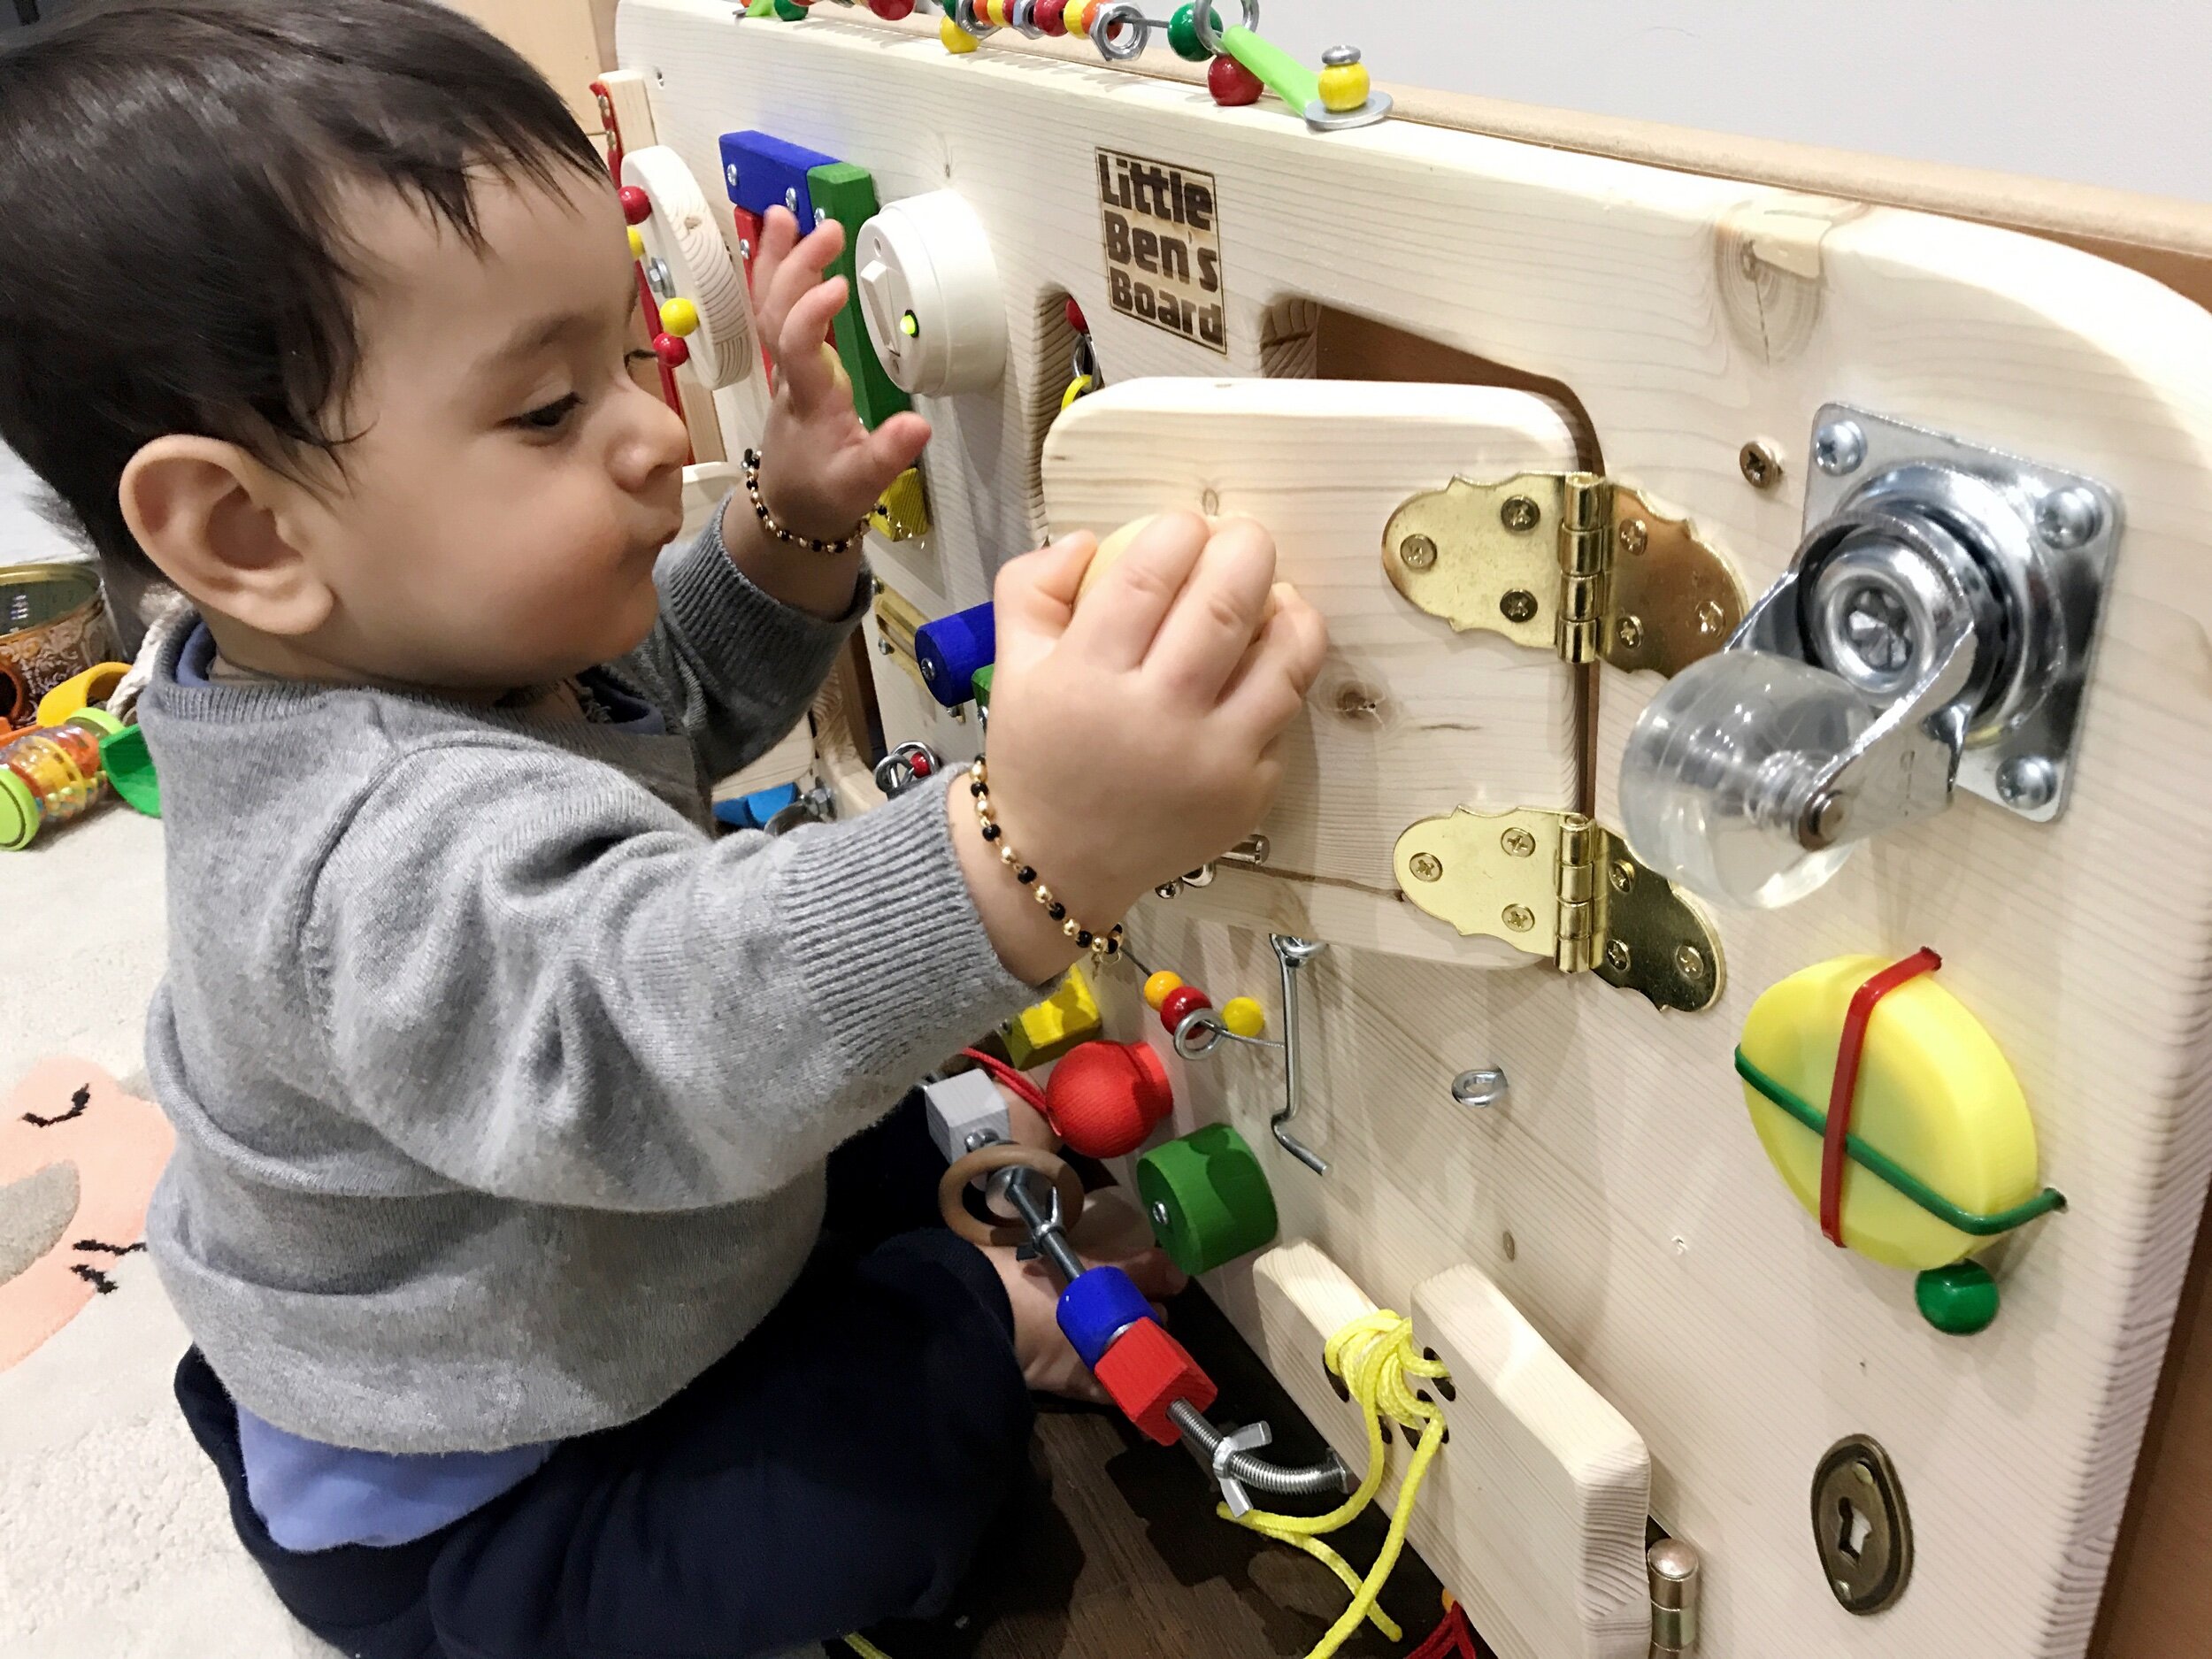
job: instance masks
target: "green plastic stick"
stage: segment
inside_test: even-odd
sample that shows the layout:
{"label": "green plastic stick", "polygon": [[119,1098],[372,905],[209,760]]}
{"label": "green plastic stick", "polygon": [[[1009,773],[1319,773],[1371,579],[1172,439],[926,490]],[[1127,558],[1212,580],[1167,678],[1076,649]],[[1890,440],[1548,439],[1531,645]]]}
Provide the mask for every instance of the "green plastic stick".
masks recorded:
{"label": "green plastic stick", "polygon": [[1296,113],[1302,116],[1309,104],[1319,99],[1318,73],[1302,64],[1294,57],[1246,27],[1235,27],[1219,31],[1224,50],[1261,81]]}
{"label": "green plastic stick", "polygon": [[[2047,1187],[2029,1201],[1993,1215],[1983,1216],[1964,1210],[1948,1201],[1854,1134],[1847,1134],[1846,1145],[1850,1158],[1925,1211],[1959,1231],[1978,1237],[1990,1237],[2009,1232],[2042,1215],[2066,1208],[2066,1199],[2058,1190]],[[1827,1116],[1756,1066],[1739,1048],[1735,1055],[1735,1070],[1757,1092],[1817,1136],[1824,1134]]]}

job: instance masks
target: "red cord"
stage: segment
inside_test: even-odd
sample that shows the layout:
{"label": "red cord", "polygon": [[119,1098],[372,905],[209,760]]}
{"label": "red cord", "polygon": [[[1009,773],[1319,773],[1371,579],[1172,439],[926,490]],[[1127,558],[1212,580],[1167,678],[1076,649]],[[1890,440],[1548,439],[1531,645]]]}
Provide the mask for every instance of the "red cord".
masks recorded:
{"label": "red cord", "polygon": [[1455,1601],[1440,1624],[1420,1645],[1407,1655],[1407,1659],[1483,1659],[1463,1606]]}
{"label": "red cord", "polygon": [[1041,1113],[1046,1113],[1046,1097],[1033,1080],[1006,1063],[975,1048],[965,1048],[962,1052]]}
{"label": "red cord", "polygon": [[1841,1248],[1841,1186],[1847,1155],[1847,1140],[1849,1132],[1863,1051],[1871,1014],[1881,999],[1898,987],[1941,966],[1941,957],[1931,949],[1924,948],[1912,956],[1878,972],[1855,990],[1844,1022],[1828,1105],[1822,1158],[1820,1217],[1822,1230],[1831,1242]]}

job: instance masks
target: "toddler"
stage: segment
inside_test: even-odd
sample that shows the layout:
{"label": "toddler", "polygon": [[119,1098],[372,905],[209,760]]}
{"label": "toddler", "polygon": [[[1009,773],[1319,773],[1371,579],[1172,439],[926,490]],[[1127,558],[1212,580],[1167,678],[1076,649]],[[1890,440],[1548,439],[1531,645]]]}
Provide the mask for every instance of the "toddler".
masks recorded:
{"label": "toddler", "polygon": [[[925,1220],[927,1141],[892,1111],[918,1077],[1045,987],[1154,884],[1215,856],[1258,822],[1278,779],[1272,749],[1319,666],[1324,634],[1254,525],[1164,518],[1073,608],[1094,544],[1081,536],[1010,562],[999,577],[990,795],[1018,871],[941,778],[854,822],[714,839],[704,795],[800,718],[865,604],[856,526],[929,435],[913,414],[866,432],[819,347],[845,290],[823,276],[842,234],[772,214],[756,272],[757,322],[779,365],[757,481],[679,550],[683,425],[631,377],[638,291],[613,188],[560,100],[509,50],[432,0],[93,0],[0,54],[0,435],[41,474],[117,580],[156,572],[189,601],[140,706],[165,795],[171,962],[149,1020],[148,1069],[178,1142],[149,1221],[163,1280],[194,1337],[177,1388],[246,1544],[296,1616],[352,1655],[497,1658],[774,1653],[943,1605],[1025,1458],[1030,1386],[1078,1392],[1087,1379],[1053,1325],[1051,1283]],[[1148,1291],[1171,1289],[1157,1257],[1135,1256]]]}

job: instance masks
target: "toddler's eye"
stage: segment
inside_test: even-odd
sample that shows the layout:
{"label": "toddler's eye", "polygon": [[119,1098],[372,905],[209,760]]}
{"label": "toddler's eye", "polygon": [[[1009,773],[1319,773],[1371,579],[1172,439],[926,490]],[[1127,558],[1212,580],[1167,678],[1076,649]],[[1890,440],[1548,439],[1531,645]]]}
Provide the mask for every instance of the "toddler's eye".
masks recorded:
{"label": "toddler's eye", "polygon": [[558,432],[582,403],[581,397],[572,393],[534,410],[516,419],[511,424],[526,431],[537,433]]}
{"label": "toddler's eye", "polygon": [[653,363],[657,360],[657,355],[654,351],[645,349],[635,349],[626,353],[626,363],[634,365]]}

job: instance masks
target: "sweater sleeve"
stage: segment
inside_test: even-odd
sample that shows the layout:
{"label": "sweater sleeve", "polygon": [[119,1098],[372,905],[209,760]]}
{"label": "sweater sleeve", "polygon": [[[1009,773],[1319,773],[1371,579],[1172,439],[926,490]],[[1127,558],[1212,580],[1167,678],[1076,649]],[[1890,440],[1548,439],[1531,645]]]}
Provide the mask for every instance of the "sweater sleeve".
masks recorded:
{"label": "sweater sleeve", "polygon": [[421,1164],[468,1188],[522,1201],[618,1210],[671,1211],[737,1202],[782,1188],[887,1110],[930,1067],[1036,995],[1001,966],[962,879],[946,818],[943,781],[851,821],[711,841],[611,768],[488,739],[406,750],[384,768],[330,848],[309,905],[302,953],[334,1069],[338,1106]]}
{"label": "sweater sleeve", "polygon": [[661,618],[648,639],[616,666],[697,746],[711,777],[727,776],[765,752],[799,723],[864,611],[871,583],[864,568],[845,615],[827,621],[779,602],[754,584],[730,561],[720,534],[722,513],[718,508],[690,547],[666,557],[655,574],[661,598]]}

